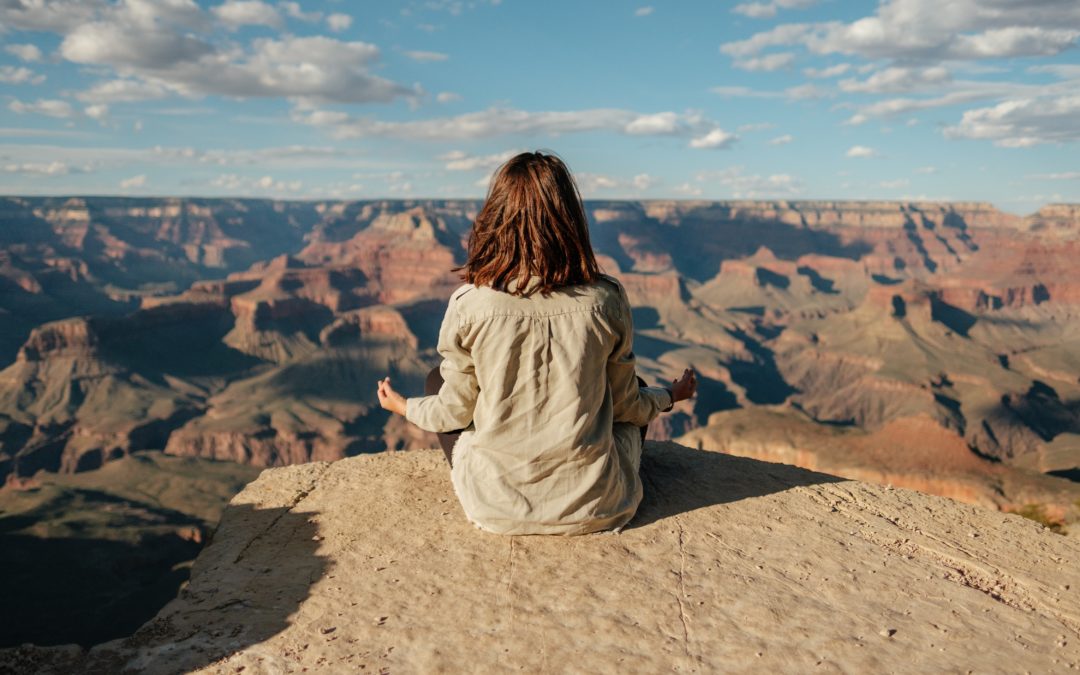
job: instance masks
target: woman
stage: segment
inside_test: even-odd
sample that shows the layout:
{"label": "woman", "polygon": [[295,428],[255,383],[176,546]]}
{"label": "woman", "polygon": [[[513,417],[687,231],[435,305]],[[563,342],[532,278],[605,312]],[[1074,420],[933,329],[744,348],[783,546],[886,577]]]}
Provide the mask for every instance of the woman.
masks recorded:
{"label": "woman", "polygon": [[623,526],[632,518],[643,496],[639,470],[646,425],[659,413],[695,393],[696,375],[689,369],[668,388],[639,386],[632,349],[633,326],[627,294],[616,279],[601,274],[592,250],[583,206],[572,176],[559,158],[537,152],[519,154],[497,170],[469,239],[467,261],[461,269],[465,284],[452,294],[440,331],[438,349],[444,360],[429,378],[427,396],[405,399],[384,378],[377,387],[381,406],[438,435],[450,465],[453,485],[467,517],[482,529],[501,534],[579,534]]}

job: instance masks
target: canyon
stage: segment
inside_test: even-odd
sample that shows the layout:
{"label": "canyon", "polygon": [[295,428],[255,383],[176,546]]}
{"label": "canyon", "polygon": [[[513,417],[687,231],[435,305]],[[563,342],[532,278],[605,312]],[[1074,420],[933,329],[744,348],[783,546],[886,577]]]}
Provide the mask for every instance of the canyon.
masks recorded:
{"label": "canyon", "polygon": [[[1051,204],[1028,216],[1014,216],[982,203],[783,201],[588,201],[592,240],[603,268],[623,283],[633,303],[638,370],[648,381],[662,381],[689,365],[700,373],[699,395],[651,425],[650,437],[908,487],[1036,517],[1062,531],[1080,519],[1080,289],[1080,206]],[[252,199],[7,197],[0,199],[0,473],[12,490],[40,473],[96,471],[107,463],[143,450],[267,467],[434,446],[434,439],[378,408],[374,382],[388,374],[405,393],[419,393],[425,375],[439,360],[434,346],[445,302],[459,281],[452,267],[461,263],[477,201],[296,202]]]}

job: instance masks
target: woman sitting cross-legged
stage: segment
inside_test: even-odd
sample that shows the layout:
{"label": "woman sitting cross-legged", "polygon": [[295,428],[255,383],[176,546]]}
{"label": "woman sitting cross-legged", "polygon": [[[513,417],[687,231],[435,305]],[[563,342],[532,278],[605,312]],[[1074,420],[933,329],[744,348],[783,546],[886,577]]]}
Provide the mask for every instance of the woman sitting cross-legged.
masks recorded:
{"label": "woman sitting cross-legged", "polygon": [[538,152],[519,154],[495,173],[485,202],[474,222],[462,275],[466,284],[452,294],[439,333],[438,350],[444,360],[428,379],[427,396],[406,399],[392,388],[389,377],[379,382],[378,395],[381,406],[438,435],[451,468],[452,483],[467,517],[480,528],[500,534],[579,534],[621,527],[632,518],[643,496],[639,470],[646,425],[677,401],[691,397],[696,389],[696,375],[688,368],[669,388],[644,386],[635,373],[631,311],[625,291],[616,279],[600,273],[591,245],[583,205],[571,174],[559,158]]}

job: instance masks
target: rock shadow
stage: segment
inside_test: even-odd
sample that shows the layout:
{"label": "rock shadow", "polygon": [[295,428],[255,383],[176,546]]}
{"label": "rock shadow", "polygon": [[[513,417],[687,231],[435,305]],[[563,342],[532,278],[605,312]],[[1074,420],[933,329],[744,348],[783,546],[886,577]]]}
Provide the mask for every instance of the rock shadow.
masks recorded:
{"label": "rock shadow", "polygon": [[659,444],[648,443],[642,459],[641,474],[644,485],[644,498],[629,528],[641,527],[663,519],[707,507],[785,491],[794,487],[846,481],[838,476],[811,471],[794,466],[734,456],[715,451],[699,450],[672,443]]}
{"label": "rock shadow", "polygon": [[47,650],[24,647],[0,651],[0,671],[32,672],[47,664],[59,672],[104,673],[132,672],[128,664],[138,657],[138,672],[154,674],[186,673],[204,668],[282,632],[308,596],[311,585],[328,573],[328,559],[318,554],[318,529],[312,512],[294,512],[291,506],[261,509],[249,504],[230,504],[226,509],[221,524],[191,570],[190,582],[179,590],[179,596],[127,638],[110,642],[75,655],[68,649]]}

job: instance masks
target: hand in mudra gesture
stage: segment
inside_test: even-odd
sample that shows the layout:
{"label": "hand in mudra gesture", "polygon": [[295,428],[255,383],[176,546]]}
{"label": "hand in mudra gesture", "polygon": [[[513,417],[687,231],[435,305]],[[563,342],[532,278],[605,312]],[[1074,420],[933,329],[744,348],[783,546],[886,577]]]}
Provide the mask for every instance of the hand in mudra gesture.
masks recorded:
{"label": "hand in mudra gesture", "polygon": [[378,382],[377,396],[381,407],[391,412],[404,416],[406,413],[406,399],[392,388],[389,376]]}
{"label": "hand in mudra gesture", "polygon": [[691,368],[686,368],[680,378],[674,380],[671,389],[673,403],[691,398],[696,392],[697,387],[696,372]]}

